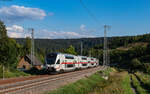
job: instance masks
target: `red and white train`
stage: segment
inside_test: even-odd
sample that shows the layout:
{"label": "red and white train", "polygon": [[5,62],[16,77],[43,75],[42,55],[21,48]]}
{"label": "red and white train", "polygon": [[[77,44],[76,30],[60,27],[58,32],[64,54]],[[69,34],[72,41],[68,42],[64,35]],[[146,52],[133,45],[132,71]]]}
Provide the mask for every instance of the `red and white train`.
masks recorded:
{"label": "red and white train", "polygon": [[46,57],[45,60],[46,58],[45,62],[46,60],[45,65],[46,69],[52,72],[60,72],[71,71],[79,69],[89,68],[91,67],[95,67],[99,65],[99,60],[95,58],[91,57],[81,56],[77,56],[69,54],[57,53],[50,53],[49,55],[48,53]]}

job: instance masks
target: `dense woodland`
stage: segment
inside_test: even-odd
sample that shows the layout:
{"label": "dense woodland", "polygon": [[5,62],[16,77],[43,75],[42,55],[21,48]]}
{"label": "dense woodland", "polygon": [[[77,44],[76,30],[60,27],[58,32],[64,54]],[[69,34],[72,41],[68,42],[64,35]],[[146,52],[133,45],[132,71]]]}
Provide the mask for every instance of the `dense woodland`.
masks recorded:
{"label": "dense woodland", "polygon": [[[109,37],[108,39],[108,43],[110,51],[110,64],[111,66],[115,66],[119,68],[122,68],[127,69],[133,72],[136,71],[150,72],[150,34],[143,34],[145,35],[134,36],[114,37]],[[35,39],[35,52],[37,57],[44,63],[44,58],[47,53],[53,52],[57,52],[68,53],[76,55],[80,55],[81,49],[81,41],[83,45],[83,55],[88,56],[96,57],[100,59],[100,64],[102,64],[103,52],[103,39],[102,37],[100,38],[91,38],[71,39]],[[12,76],[27,75],[22,72],[18,72],[16,68],[17,64],[21,57],[25,56],[26,54],[30,54],[31,48],[31,40],[30,38],[22,39],[13,39],[8,37],[6,27],[3,22],[0,21],[0,74],[2,74],[2,67],[5,66],[6,74]],[[19,73],[17,74],[11,74],[13,73]],[[1,78],[3,76],[1,75],[0,75]]]}

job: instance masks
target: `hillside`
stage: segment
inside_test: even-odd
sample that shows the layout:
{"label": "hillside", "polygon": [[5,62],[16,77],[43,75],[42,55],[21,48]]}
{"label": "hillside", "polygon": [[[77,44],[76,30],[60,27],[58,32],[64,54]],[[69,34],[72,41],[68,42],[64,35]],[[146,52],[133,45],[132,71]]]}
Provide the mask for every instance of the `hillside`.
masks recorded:
{"label": "hillside", "polygon": [[148,42],[138,42],[134,43],[131,43],[125,46],[122,46],[115,49],[119,50],[128,50],[134,47],[139,46],[144,47],[148,45]]}
{"label": "hillside", "polygon": [[[103,37],[98,37],[100,38],[88,38],[72,39],[35,39],[35,47],[36,49],[40,49],[44,50],[45,53],[50,52],[57,52],[61,51],[60,52],[65,49],[71,45],[73,45],[74,46],[77,53],[80,54],[81,44],[82,41],[83,45],[83,49],[86,54],[86,51],[90,49],[91,48],[95,47],[101,49],[103,49]],[[150,34],[143,34],[145,35],[134,36],[130,36],[114,37],[109,37],[108,39],[109,43],[108,41],[109,47],[110,49],[114,49],[122,46],[122,47],[127,45],[130,44],[140,42],[148,42],[150,41],[149,36],[150,38]],[[21,38],[17,38],[19,39],[15,39],[18,43],[23,44],[25,43],[25,39]]]}
{"label": "hillside", "polygon": [[[38,49],[43,49],[47,52],[54,52],[64,49],[68,48],[71,44],[72,45],[74,46],[76,51],[79,53],[80,53],[81,45],[81,41],[83,44],[83,49],[86,50],[90,48],[96,46],[94,45],[103,44],[103,39],[102,37],[100,38],[89,38],[73,39],[35,39],[35,47]],[[23,39],[15,39],[18,43],[23,44],[25,43],[25,39],[21,38]]]}

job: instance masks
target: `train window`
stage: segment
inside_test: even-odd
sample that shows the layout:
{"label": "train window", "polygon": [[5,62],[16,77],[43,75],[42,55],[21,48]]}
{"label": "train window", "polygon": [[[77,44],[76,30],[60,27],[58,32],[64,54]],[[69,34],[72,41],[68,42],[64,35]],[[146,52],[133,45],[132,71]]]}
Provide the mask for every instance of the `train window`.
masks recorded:
{"label": "train window", "polygon": [[60,64],[60,59],[59,59],[56,64]]}
{"label": "train window", "polygon": [[87,66],[87,64],[82,64],[82,66]]}
{"label": "train window", "polygon": [[74,59],[74,57],[72,56],[65,56],[65,59]]}
{"label": "train window", "polygon": [[74,64],[67,64],[67,66],[68,68],[73,67],[74,67]]}
{"label": "train window", "polygon": [[95,59],[90,59],[93,60]]}
{"label": "train window", "polygon": [[55,64],[55,59],[56,61],[57,54],[51,53],[52,54],[48,54],[46,57],[47,64]]}
{"label": "train window", "polygon": [[87,60],[87,58],[83,57],[82,56],[82,60]]}
{"label": "train window", "polygon": [[57,54],[53,53],[49,54],[48,53],[47,58],[56,58]]}

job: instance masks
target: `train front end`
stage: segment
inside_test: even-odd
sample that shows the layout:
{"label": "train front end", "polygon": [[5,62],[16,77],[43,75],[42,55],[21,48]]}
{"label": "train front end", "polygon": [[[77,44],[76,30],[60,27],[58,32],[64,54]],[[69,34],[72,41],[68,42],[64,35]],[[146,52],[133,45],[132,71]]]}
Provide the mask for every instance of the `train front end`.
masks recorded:
{"label": "train front end", "polygon": [[45,66],[47,71],[54,72],[56,71],[55,66],[57,57],[57,53],[49,53],[51,54],[47,54],[45,60]]}

